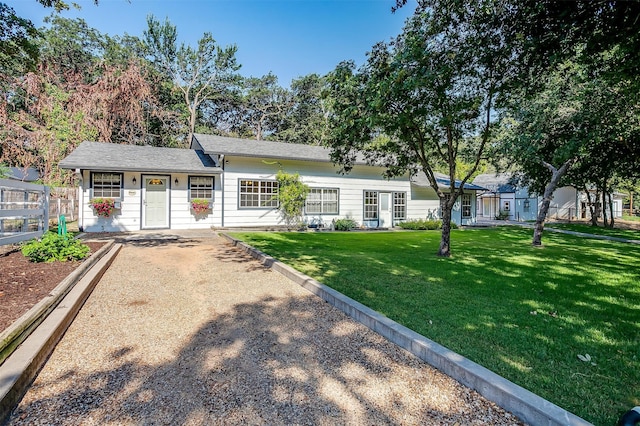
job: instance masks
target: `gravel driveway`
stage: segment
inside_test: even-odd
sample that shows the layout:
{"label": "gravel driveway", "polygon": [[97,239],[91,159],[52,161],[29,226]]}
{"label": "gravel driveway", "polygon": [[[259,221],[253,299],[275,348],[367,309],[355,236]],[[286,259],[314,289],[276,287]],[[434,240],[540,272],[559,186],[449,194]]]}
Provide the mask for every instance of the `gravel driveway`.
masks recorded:
{"label": "gravel driveway", "polygon": [[271,424],[521,424],[513,416],[384,339],[279,274],[266,269],[213,234],[206,238],[135,241],[125,244],[9,421],[10,425],[42,424],[87,425],[107,424],[130,425]]}

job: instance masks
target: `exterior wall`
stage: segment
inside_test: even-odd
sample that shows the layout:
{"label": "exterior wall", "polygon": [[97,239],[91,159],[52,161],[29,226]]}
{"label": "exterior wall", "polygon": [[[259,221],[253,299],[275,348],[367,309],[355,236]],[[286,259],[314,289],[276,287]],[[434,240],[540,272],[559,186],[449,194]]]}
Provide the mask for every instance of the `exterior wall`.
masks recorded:
{"label": "exterior wall", "polygon": [[[143,229],[143,180],[145,176],[167,176],[167,182],[169,218],[166,228],[183,229],[208,228],[212,226],[219,226],[221,222],[221,205],[217,200],[221,200],[220,181],[219,175],[214,177],[214,199],[212,210],[209,214],[196,218],[191,211],[188,199],[188,174],[178,174],[127,172],[123,173],[121,196],[119,206],[111,216],[107,218],[96,216],[88,201],[94,196],[91,187],[91,171],[83,170],[82,179],[79,192],[79,225],[85,232],[100,232],[133,231]],[[135,177],[137,183],[132,183]],[[178,178],[178,185],[174,182]]]}
{"label": "exterior wall", "polygon": [[579,213],[577,209],[577,205],[578,195],[576,189],[569,186],[568,186],[557,189],[554,193],[551,201],[547,218],[552,219],[573,219],[577,217]]}
{"label": "exterior wall", "polygon": [[463,218],[462,215],[462,207],[461,200],[459,197],[452,210],[452,221],[459,225],[465,226],[475,224],[477,220],[476,213],[476,201],[477,203],[475,191],[465,191],[464,194],[470,194],[471,204],[471,217]]}
{"label": "exterior wall", "polygon": [[430,210],[437,212],[439,202],[433,190],[415,190],[407,178],[400,178],[387,180],[382,178],[383,168],[366,166],[355,166],[348,175],[339,175],[338,168],[329,163],[281,160],[278,162],[249,158],[227,156],[225,160],[224,185],[224,227],[230,227],[283,225],[283,221],[278,211],[272,208],[242,208],[239,204],[239,180],[275,180],[276,173],[281,168],[288,173],[299,173],[303,182],[313,188],[339,188],[339,203],[338,214],[305,215],[303,219],[310,224],[322,224],[328,227],[334,219],[352,218],[360,225],[367,227],[377,227],[377,221],[363,221],[364,199],[364,191],[395,192],[405,192],[407,197],[407,219],[425,218]]}

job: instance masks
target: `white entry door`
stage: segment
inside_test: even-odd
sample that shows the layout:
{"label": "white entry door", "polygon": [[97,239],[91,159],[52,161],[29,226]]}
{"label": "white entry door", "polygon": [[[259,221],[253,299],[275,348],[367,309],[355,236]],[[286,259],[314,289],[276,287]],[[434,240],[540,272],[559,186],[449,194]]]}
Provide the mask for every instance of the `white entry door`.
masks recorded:
{"label": "white entry door", "polygon": [[392,211],[391,194],[380,192],[379,195],[379,227],[392,227]]}
{"label": "white entry door", "polygon": [[168,227],[168,206],[167,177],[144,177],[143,200],[143,220],[144,228],[164,228]]}

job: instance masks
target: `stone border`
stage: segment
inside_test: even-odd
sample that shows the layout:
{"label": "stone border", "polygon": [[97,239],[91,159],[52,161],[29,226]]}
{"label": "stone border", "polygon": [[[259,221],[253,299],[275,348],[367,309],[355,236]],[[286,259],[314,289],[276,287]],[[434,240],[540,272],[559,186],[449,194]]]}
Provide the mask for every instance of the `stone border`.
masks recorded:
{"label": "stone border", "polygon": [[[30,333],[19,346],[17,346],[0,367],[0,424],[4,424],[8,419],[12,411],[19,402],[83,305],[104,273],[109,267],[123,245],[111,243],[102,248],[84,264],[80,266],[81,272],[71,274],[53,291],[57,293],[58,303],[45,308],[41,306],[31,311],[19,320],[14,325],[31,313],[35,316],[37,310],[41,315],[35,320],[39,325],[33,323],[26,327]],[[48,315],[42,313],[47,311]]]}
{"label": "stone border", "polygon": [[477,391],[482,395],[527,423],[533,425],[557,425],[586,426],[592,424],[585,420],[544,399],[533,393],[435,342],[397,323],[356,301],[319,282],[266,254],[226,234],[221,233],[232,245],[241,249],[258,260],[264,265],[280,273],[303,287],[400,347],[409,351],[419,358],[443,372],[462,384]]}
{"label": "stone border", "polygon": [[114,245],[114,241],[109,241],[95,253],[87,259],[65,278],[44,298],[14,322],[0,334],[0,365],[6,359],[17,346],[25,340],[28,336],[46,317],[58,304],[62,299],[87,271]]}

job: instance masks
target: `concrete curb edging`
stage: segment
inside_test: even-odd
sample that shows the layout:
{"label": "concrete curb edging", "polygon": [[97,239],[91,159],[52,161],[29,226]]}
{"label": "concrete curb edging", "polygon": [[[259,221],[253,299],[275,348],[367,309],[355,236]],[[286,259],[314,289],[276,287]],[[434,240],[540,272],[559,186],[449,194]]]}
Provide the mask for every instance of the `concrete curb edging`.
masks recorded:
{"label": "concrete curb edging", "polygon": [[443,372],[462,384],[477,391],[483,396],[530,425],[554,425],[587,426],[592,424],[531,392],[511,382],[482,366],[411,330],[382,315],[358,302],[338,292],[266,254],[226,234],[221,233],[232,245],[246,252],[266,266],[280,273],[308,290],[390,341]]}
{"label": "concrete curb edging", "polygon": [[28,336],[46,317],[57,305],[62,298],[66,295],[79,279],[99,261],[110,248],[114,245],[114,241],[109,241],[95,253],[91,256],[76,269],[61,281],[48,295],[15,321],[6,329],[0,335],[0,365],[10,355],[12,350],[28,337]]}
{"label": "concrete curb edging", "polygon": [[73,285],[59,303],[50,313],[13,352],[0,367],[0,424],[5,424],[13,410],[19,402],[83,305],[104,273],[108,268],[121,248],[122,244],[112,244],[107,252],[79,277],[79,281]]}

